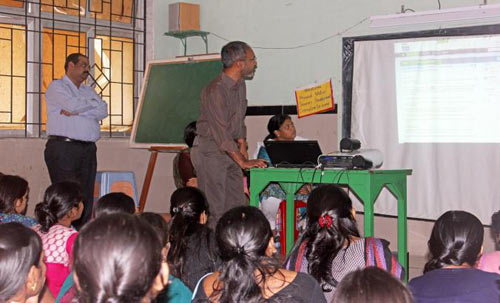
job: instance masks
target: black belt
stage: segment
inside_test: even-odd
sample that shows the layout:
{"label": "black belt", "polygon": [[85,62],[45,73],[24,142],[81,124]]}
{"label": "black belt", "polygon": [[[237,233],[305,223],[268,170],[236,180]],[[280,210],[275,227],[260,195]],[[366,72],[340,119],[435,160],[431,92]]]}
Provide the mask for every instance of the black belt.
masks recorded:
{"label": "black belt", "polygon": [[91,144],[95,142],[78,140],[62,136],[50,135],[48,137],[49,140],[65,142],[69,142],[83,144]]}

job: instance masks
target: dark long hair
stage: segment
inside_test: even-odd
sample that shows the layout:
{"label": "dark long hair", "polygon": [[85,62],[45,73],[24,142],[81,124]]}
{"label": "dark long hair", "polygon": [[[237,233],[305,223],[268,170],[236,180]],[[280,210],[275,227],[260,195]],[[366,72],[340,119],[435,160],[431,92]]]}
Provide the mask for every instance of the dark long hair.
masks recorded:
{"label": "dark long hair", "polygon": [[162,254],[162,247],[157,235],[152,227],[137,217],[127,214],[122,213],[103,216],[87,224],[78,235],[74,248],[74,261],[73,268],[78,278],[79,286],[79,303],[134,303],[141,302],[153,285],[154,280],[161,270]]}
{"label": "dark long hair", "polygon": [[194,140],[197,134],[196,131],[196,121],[192,121],[185,127],[184,132],[183,138],[185,143],[187,144],[190,149],[193,145]]}
{"label": "dark long hair", "polygon": [[79,204],[83,199],[83,196],[79,184],[72,182],[59,182],[48,187],[45,192],[43,201],[37,204],[35,208],[35,214],[37,219],[41,226],[40,231],[46,233],[54,225],[74,208],[78,208]]}
{"label": "dark long hair", "polygon": [[200,223],[200,215],[204,212],[208,215],[208,204],[203,193],[199,189],[192,187],[184,187],[178,189],[172,193],[170,211],[172,217],[169,228],[169,235],[170,247],[167,259],[169,263],[172,274],[184,281],[186,281],[184,270],[184,266],[186,262],[186,252],[189,240],[197,242],[207,241],[207,247],[210,248],[209,242],[212,231],[205,225]]}
{"label": "dark long hair", "polygon": [[277,114],[270,118],[270,119],[267,126],[268,131],[268,135],[264,138],[264,141],[277,138],[274,132],[280,129],[280,128],[286,120],[291,120],[291,118],[289,115],[281,114]]}
{"label": "dark long hair", "polygon": [[18,176],[10,175],[5,175],[0,178],[0,213],[11,213],[15,212],[15,201],[22,198],[28,190],[28,182],[24,179]]}
{"label": "dark long hair", "polygon": [[480,253],[483,242],[484,230],[482,225],[479,219],[470,213],[463,211],[447,211],[437,219],[432,230],[428,245],[431,258],[425,265],[424,269],[424,273],[450,265],[461,265],[465,263],[471,266],[475,265]]}
{"label": "dark long hair", "polygon": [[28,274],[32,266],[39,267],[39,262],[42,250],[42,243],[41,239],[37,233],[31,229],[17,222],[0,224],[0,302],[6,302],[20,290],[24,286]]}
{"label": "dark long hair", "polygon": [[[222,287],[214,290],[211,297],[218,298],[218,303],[243,302],[261,302],[263,298],[261,289],[258,282],[265,286],[265,279],[277,272],[280,266],[278,261],[273,257],[266,256],[266,249],[272,236],[273,236],[269,223],[261,211],[255,207],[245,206],[234,208],[226,212],[221,218],[216,227],[216,240],[222,262],[218,279],[222,283]],[[256,282],[256,272],[260,273],[261,280]]]}
{"label": "dark long hair", "polygon": [[377,267],[367,267],[365,268],[351,272],[345,276],[339,284],[331,303],[363,303],[367,302],[374,303],[384,303],[388,302],[395,303],[413,303],[414,301],[410,291],[402,283],[387,272]]}
{"label": "dark long hair", "polygon": [[[308,262],[308,271],[320,284],[325,292],[331,291],[331,286],[336,287],[338,283],[332,276],[332,262],[346,242],[348,248],[351,243],[351,238],[360,236],[352,211],[352,202],[348,195],[343,189],[336,185],[321,185],[313,190],[310,195],[307,202],[307,225],[303,240],[307,241],[306,248],[306,258]],[[329,224],[325,223],[320,224],[320,217],[322,221],[330,218],[331,222]]]}

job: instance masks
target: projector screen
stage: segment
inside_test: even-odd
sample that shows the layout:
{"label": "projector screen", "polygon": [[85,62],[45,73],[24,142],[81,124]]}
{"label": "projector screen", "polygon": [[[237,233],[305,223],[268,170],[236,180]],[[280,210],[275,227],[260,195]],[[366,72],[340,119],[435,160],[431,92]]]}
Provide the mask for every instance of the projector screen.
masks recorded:
{"label": "projector screen", "polygon": [[[413,168],[413,175],[408,177],[408,217],[435,219],[448,210],[466,210],[478,216],[484,224],[490,224],[491,215],[500,208],[500,122],[497,117],[500,113],[500,35],[475,35],[360,41],[354,41],[354,56],[352,68],[351,137],[361,140],[363,148],[376,148],[384,153],[384,169]],[[397,215],[396,201],[385,191],[375,205],[375,211],[380,214]]]}

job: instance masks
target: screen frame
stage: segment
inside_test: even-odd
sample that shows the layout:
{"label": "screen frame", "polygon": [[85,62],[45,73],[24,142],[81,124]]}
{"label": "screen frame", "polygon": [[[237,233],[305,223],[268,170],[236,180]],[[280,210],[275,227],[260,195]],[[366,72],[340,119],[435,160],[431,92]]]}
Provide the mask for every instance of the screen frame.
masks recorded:
{"label": "screen frame", "polygon": [[500,34],[500,24],[485,25],[464,27],[445,28],[430,30],[417,31],[394,33],[370,35],[350,37],[344,37],[342,43],[342,131],[342,138],[350,138],[351,134],[352,100],[353,67],[355,51],[354,45],[356,41],[388,40],[414,38],[440,37],[455,36],[470,36],[494,34]]}

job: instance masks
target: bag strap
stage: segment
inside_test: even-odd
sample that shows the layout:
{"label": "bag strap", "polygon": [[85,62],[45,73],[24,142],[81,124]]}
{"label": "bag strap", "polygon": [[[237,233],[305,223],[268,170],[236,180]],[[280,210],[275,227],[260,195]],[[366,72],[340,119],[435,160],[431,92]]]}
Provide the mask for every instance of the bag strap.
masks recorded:
{"label": "bag strap", "polygon": [[388,242],[384,240],[372,237],[366,237],[365,240],[365,256],[366,266],[374,266],[382,269],[390,273],[394,276],[400,279],[404,278],[404,271],[402,267],[395,257],[390,251],[388,247]]}
{"label": "bag strap", "polygon": [[72,271],[66,278],[63,284],[55,301],[55,303],[59,303],[62,299],[69,291],[74,284],[73,275],[74,272]]}
{"label": "bag strap", "polygon": [[288,269],[294,271],[299,272],[302,264],[302,260],[304,255],[307,242],[303,240],[303,235],[302,236],[301,234],[295,243],[290,253],[285,261],[286,267]]}
{"label": "bag strap", "polygon": [[206,277],[212,274],[212,272],[208,273],[201,277],[198,281],[193,291],[192,298],[191,300],[193,301],[195,299],[198,289],[200,285]]}

